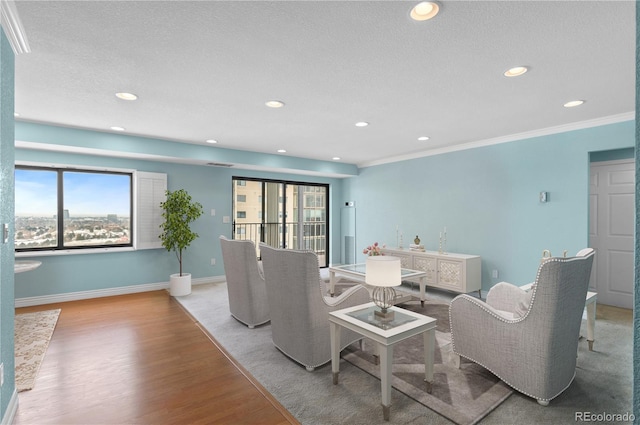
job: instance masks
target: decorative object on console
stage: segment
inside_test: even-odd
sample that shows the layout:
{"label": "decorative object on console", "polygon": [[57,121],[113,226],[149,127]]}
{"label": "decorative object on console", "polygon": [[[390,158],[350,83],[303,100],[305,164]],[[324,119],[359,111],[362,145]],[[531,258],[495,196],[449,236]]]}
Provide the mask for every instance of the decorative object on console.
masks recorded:
{"label": "decorative object on console", "polygon": [[384,245],[381,247],[378,242],[375,242],[371,245],[370,245],[363,249],[363,254],[370,256],[374,256],[385,255],[381,252],[381,248],[382,248],[386,247]]}
{"label": "decorative object on console", "polygon": [[[541,260],[541,264],[552,257],[552,255],[550,251],[545,249],[542,254]],[[563,254],[563,258],[566,258],[567,256],[568,251],[564,249]]]}
{"label": "decorative object on console", "polygon": [[396,232],[397,248],[399,249],[403,249],[403,236],[401,232],[399,230],[399,226],[396,226]]}
{"label": "decorative object on console", "polygon": [[375,315],[379,320],[388,321],[393,320],[394,316],[393,311],[388,311],[396,297],[396,293],[393,287],[401,285],[401,263],[400,258],[387,256],[369,256],[366,262],[366,275],[365,280],[367,284],[374,287],[372,294],[372,300],[381,310],[375,311]]}
{"label": "decorative object on console", "polygon": [[444,232],[440,232],[439,237],[439,246],[438,253],[444,255],[446,255],[446,243],[447,235],[446,237],[447,232],[446,225],[444,228]]}
{"label": "decorative object on console", "polygon": [[424,245],[421,245],[420,243],[420,239],[418,235],[416,235],[416,237],[414,239],[414,243],[409,245],[409,247],[410,251],[414,251],[423,252],[425,251]]}

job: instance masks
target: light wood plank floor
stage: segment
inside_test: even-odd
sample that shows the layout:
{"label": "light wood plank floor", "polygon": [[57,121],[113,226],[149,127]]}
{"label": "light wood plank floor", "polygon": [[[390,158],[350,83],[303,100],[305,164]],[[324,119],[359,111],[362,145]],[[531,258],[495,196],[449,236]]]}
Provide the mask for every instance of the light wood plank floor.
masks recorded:
{"label": "light wood plank floor", "polygon": [[19,393],[19,406],[14,425],[34,424],[255,424],[274,425],[299,423],[277,401],[220,347],[215,343],[165,290],[144,293],[15,309],[17,313],[62,308],[61,314],[33,390]]}

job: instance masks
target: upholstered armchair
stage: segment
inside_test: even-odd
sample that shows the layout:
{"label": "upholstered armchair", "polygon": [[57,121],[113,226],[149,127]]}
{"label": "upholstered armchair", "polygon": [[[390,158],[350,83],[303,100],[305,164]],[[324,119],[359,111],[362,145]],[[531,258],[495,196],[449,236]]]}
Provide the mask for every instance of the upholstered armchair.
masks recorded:
{"label": "upholstered armchair", "polygon": [[[469,295],[461,295],[453,299],[450,308],[450,318],[453,353],[468,359],[486,368],[516,390],[535,399],[542,405],[546,405],[568,387],[575,377],[577,345],[594,254],[593,249],[580,256],[568,258],[549,258],[539,266],[535,282],[528,292],[506,282],[497,283],[488,293],[486,303]],[[461,358],[457,357],[458,366]]]}
{"label": "upholstered armchair", "polygon": [[230,240],[223,236],[219,236],[222,252],[228,293],[230,312],[234,318],[251,328],[265,323],[270,320],[264,277],[257,260],[255,245],[251,240]]}
{"label": "upholstered armchair", "polygon": [[[369,302],[369,292],[361,285],[352,286],[337,297],[328,297],[326,283],[320,279],[318,256],[312,252],[273,248],[261,242],[260,249],[267,289],[267,295],[271,316],[272,339],[275,346],[287,356],[306,367],[307,371],[312,371],[317,367],[330,361],[331,355],[329,312]],[[349,330],[342,330],[341,335],[340,350],[359,340],[361,336]]]}

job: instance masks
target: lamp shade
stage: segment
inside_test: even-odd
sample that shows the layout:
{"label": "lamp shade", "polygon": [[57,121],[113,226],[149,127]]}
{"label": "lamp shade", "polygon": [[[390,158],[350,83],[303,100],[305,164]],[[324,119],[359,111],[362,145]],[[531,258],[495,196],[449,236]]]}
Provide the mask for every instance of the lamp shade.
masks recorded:
{"label": "lamp shade", "polygon": [[368,285],[380,287],[389,287],[401,285],[401,263],[400,258],[389,256],[368,256],[366,262],[366,273],[365,280]]}

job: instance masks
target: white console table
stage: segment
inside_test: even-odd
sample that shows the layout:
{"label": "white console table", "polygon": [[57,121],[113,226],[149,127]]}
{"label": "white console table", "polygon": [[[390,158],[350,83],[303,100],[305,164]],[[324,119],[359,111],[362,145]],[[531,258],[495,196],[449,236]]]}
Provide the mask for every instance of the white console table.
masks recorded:
{"label": "white console table", "polygon": [[414,251],[407,249],[401,249],[381,248],[384,254],[400,258],[402,267],[415,270],[423,271],[427,274],[425,280],[427,286],[460,293],[466,293],[477,291],[481,295],[481,256],[452,253],[441,253],[434,251]]}

